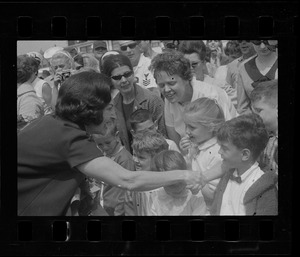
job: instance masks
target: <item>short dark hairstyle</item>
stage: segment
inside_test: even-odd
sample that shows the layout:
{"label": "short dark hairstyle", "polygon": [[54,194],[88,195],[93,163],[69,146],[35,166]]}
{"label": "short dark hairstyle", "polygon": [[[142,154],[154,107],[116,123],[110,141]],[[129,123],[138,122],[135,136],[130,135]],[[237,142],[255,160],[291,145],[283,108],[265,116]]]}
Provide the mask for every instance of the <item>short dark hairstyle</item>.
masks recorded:
{"label": "short dark hairstyle", "polygon": [[151,62],[150,69],[154,74],[155,79],[156,78],[158,73],[162,72],[163,71],[172,76],[173,75],[177,75],[183,79],[184,80],[192,81],[193,75],[191,71],[190,63],[188,59],[184,57],[182,53],[175,50],[171,50],[173,51],[167,51],[162,53],[155,56]]}
{"label": "short dark hairstyle", "polygon": [[156,154],[153,158],[151,162],[151,170],[154,171],[160,171],[181,170],[185,170],[187,169],[187,165],[185,160],[181,153],[178,152],[173,150],[165,150]]}
{"label": "short dark hairstyle", "polygon": [[271,105],[277,104],[278,102],[278,80],[276,79],[277,80],[272,80],[261,82],[253,89],[250,95],[250,99],[252,103],[259,101],[264,98],[265,99],[263,100]]}
{"label": "short dark hairstyle", "polygon": [[269,138],[268,133],[261,117],[254,113],[241,115],[225,122],[219,129],[217,133],[217,140],[223,142],[230,142],[234,145],[239,149],[243,149],[246,148],[250,150],[254,160],[258,160],[257,159],[266,146]]}
{"label": "short dark hairstyle", "polygon": [[69,77],[60,87],[55,112],[57,116],[63,119],[71,121],[81,126],[86,125],[100,125],[103,120],[103,109],[111,102],[111,96],[110,92],[111,80],[103,74],[92,72],[80,72]]}
{"label": "short dark hairstyle", "polygon": [[32,75],[33,74],[38,71],[39,64],[37,60],[33,57],[29,56],[25,54],[26,55],[21,55],[17,56],[17,83],[24,83],[29,80]]}
{"label": "short dark hairstyle", "polygon": [[153,119],[152,114],[148,111],[150,110],[140,108],[131,113],[130,117],[129,118],[129,122],[131,126],[134,131],[136,130],[136,125],[140,123],[144,122],[148,120],[152,120],[153,122]]}
{"label": "short dark hairstyle", "polygon": [[184,40],[186,41],[181,41],[178,48],[178,51],[182,52],[184,54],[190,54],[197,53],[201,61],[204,61],[206,56],[206,47],[203,41],[201,40],[191,41],[193,40]]}
{"label": "short dark hairstyle", "polygon": [[109,77],[111,77],[111,72],[112,74],[113,70],[119,67],[126,66],[128,66],[131,71],[133,71],[133,68],[130,59],[126,56],[122,54],[117,54],[119,55],[110,55],[106,57],[105,57],[104,61],[102,65],[102,73],[108,76]]}

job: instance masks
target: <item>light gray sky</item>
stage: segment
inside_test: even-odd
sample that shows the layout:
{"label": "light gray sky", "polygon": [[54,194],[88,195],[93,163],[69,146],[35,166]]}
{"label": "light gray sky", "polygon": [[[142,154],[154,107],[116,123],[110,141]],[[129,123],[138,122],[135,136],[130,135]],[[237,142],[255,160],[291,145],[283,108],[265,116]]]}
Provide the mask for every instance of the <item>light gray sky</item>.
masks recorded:
{"label": "light gray sky", "polygon": [[44,51],[51,47],[55,46],[59,46],[64,47],[68,46],[67,41],[64,40],[60,41],[29,41],[25,40],[27,41],[17,41],[17,55],[24,54],[33,51],[39,52],[41,48]]}

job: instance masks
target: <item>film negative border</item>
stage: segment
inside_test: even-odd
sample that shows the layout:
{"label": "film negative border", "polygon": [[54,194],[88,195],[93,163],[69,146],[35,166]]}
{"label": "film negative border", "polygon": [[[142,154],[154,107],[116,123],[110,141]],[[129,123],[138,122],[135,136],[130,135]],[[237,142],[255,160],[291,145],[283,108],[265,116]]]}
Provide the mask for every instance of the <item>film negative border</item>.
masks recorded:
{"label": "film negative border", "polygon": [[98,4],[94,3],[88,4],[79,3],[65,4],[69,10],[64,12],[63,3],[59,9],[55,3],[7,4],[2,4],[1,19],[2,26],[1,31],[2,36],[16,37],[20,39],[26,39],[105,38],[115,39],[136,37],[141,38],[180,38],[191,39],[195,37],[206,38],[235,38],[239,37],[248,38],[250,34],[254,37],[267,37],[297,35],[297,23],[296,2],[262,2],[251,4],[246,2],[208,3],[172,3],[172,9],[168,3],[158,5],[135,2],[134,6],[127,3],[104,3]]}
{"label": "film negative border", "polygon": [[[84,218],[56,217],[16,217],[16,186],[6,182],[16,180],[16,175],[10,172],[11,163],[16,162],[14,151],[2,152],[1,197],[0,245],[3,250],[1,254],[26,254],[39,255],[46,252],[50,255],[58,253],[84,255],[92,254],[105,255],[135,254],[140,255],[151,255],[174,254],[179,255],[224,254],[289,254],[291,250],[291,202],[285,199],[292,196],[290,187],[283,188],[279,196],[279,215],[275,217],[129,217],[117,218],[88,217]],[[232,39],[275,38],[281,40],[280,44],[287,49],[295,49],[296,42],[286,42],[297,39],[298,25],[298,3],[294,1],[248,3],[231,1],[224,4],[219,2],[189,3],[173,3],[170,9],[170,3],[136,3],[132,6],[125,2],[119,3],[64,3],[38,4],[0,3],[1,71],[1,81],[8,85],[15,82],[14,69],[15,61],[11,57],[16,55],[16,40],[23,40],[100,39],[154,38],[159,39],[206,39],[211,38]],[[291,53],[282,53],[282,63],[290,61],[291,65],[288,71],[292,76],[296,74],[296,62]],[[1,129],[6,132],[3,138],[3,145],[16,145],[15,133],[8,131],[2,124]],[[9,116],[15,113],[13,107],[6,113],[1,112],[3,120],[7,120],[12,127],[11,131],[15,132],[15,120]],[[281,152],[291,145],[292,137],[281,135],[283,142]],[[2,95],[15,99],[15,91],[2,87]],[[281,92],[285,99],[295,95],[294,89],[289,86],[289,92]],[[280,181],[291,183],[291,176],[280,175]],[[288,85],[295,83],[295,77],[285,78]],[[292,170],[291,164],[279,157],[282,164],[287,164],[287,169]],[[2,111],[8,109],[1,100]],[[283,65],[279,75],[286,74]],[[282,116],[284,121],[290,118]],[[293,99],[290,104],[293,108]]]}

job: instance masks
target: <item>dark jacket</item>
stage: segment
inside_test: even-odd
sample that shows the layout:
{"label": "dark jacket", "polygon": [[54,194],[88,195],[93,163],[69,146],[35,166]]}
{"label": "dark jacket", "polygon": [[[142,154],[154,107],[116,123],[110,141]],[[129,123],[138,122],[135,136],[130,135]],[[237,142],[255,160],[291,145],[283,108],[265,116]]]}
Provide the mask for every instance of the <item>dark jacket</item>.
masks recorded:
{"label": "dark jacket", "polygon": [[[248,190],[245,195],[243,200],[244,206],[245,204],[246,215],[278,215],[278,196],[277,191],[276,184],[278,177],[274,172],[270,171],[266,171]],[[211,215],[220,215],[220,211],[222,203],[223,194],[227,186],[229,178],[233,171],[229,171],[222,177],[216,189],[213,203],[210,210]]]}
{"label": "dark jacket", "polygon": [[[135,97],[134,104],[132,112],[140,108],[149,110],[152,115],[153,120],[157,120],[158,128],[159,132],[166,136],[166,132],[164,116],[164,103],[162,99],[147,89],[145,89],[135,83]],[[122,106],[123,98],[120,92],[114,97],[114,103],[116,111],[117,119],[117,127],[119,131],[119,135],[122,142],[126,149],[131,153],[130,145],[127,128]]]}

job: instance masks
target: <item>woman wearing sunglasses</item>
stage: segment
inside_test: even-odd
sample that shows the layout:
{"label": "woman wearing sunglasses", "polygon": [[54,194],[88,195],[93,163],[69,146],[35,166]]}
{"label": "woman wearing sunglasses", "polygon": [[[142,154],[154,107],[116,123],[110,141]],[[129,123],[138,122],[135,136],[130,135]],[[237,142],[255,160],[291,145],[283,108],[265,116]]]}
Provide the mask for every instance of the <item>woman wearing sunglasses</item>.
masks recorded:
{"label": "woman wearing sunglasses", "polygon": [[237,110],[239,114],[242,114],[251,112],[251,104],[249,96],[252,90],[256,87],[259,82],[271,80],[278,78],[278,65],[277,44],[277,40],[251,40],[256,54],[254,57],[247,61],[242,65],[240,67],[237,83]]}
{"label": "woman wearing sunglasses", "polygon": [[128,121],[132,112],[140,108],[149,110],[153,117],[153,119],[158,121],[158,130],[164,135],[166,135],[164,116],[164,105],[163,100],[159,96],[140,86],[136,82],[131,61],[127,56],[120,54],[118,55],[109,55],[104,61],[102,67],[102,72],[106,75],[110,77],[113,85],[119,92],[114,98],[114,104],[116,109],[117,119],[117,126],[120,133],[120,137],[126,149],[132,153],[131,145],[132,141],[132,136],[130,132],[131,128]]}

